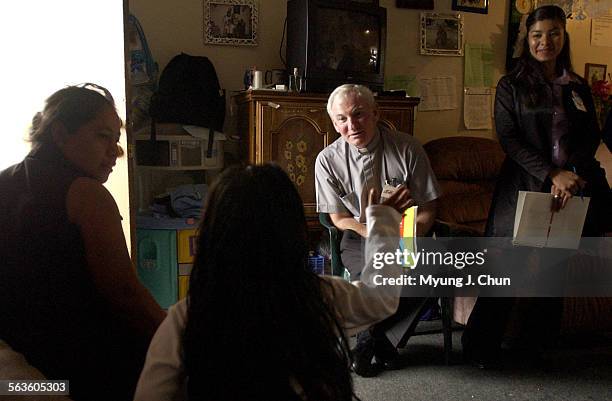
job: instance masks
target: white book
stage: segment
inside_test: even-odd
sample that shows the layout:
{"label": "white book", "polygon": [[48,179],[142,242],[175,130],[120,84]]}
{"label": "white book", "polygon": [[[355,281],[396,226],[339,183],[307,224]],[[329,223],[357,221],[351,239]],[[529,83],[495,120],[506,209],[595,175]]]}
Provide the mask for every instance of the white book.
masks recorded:
{"label": "white book", "polygon": [[551,210],[553,195],[549,193],[519,191],[514,226],[513,244],[527,246],[557,248],[578,249],[590,198],[575,196],[571,198],[563,209],[555,212]]}

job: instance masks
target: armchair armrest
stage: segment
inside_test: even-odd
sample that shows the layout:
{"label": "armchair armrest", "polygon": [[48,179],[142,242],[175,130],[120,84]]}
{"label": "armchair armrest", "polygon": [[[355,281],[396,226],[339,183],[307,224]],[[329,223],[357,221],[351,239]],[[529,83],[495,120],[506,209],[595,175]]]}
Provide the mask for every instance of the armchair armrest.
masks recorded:
{"label": "armchair armrest", "polygon": [[436,219],[432,228],[432,230],[436,236],[443,237],[480,237],[484,235],[476,229],[472,227],[465,225],[460,224]]}
{"label": "armchair armrest", "polygon": [[340,230],[334,226],[328,213],[319,213],[319,220],[322,225],[328,230],[330,241],[331,267],[333,275],[341,277],[345,276],[345,268],[342,262],[340,254],[340,243],[341,237]]}

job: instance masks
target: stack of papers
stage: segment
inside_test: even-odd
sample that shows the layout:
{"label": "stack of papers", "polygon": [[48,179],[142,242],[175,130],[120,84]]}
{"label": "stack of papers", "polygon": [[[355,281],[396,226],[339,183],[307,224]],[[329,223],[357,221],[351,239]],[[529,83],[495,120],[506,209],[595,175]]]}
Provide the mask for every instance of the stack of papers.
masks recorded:
{"label": "stack of papers", "polygon": [[519,194],[515,217],[513,241],[514,245],[555,248],[578,249],[588,207],[590,201],[590,197],[572,197],[561,211],[552,212],[551,207],[553,200],[553,195],[549,193],[519,191]]}

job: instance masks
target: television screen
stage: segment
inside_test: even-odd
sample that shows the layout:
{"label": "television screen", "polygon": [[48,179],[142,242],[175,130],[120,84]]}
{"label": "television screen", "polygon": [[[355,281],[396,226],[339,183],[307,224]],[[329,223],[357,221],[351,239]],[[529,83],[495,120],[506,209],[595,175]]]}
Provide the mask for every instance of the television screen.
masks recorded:
{"label": "television screen", "polygon": [[286,51],[288,68],[299,68],[304,74],[306,90],[312,92],[328,92],[342,83],[356,83],[365,85],[376,91],[382,90],[384,79],[386,28],[386,9],[377,5],[374,1],[362,2],[342,0],[289,0],[287,4],[287,44]]}
{"label": "television screen", "polygon": [[365,73],[378,73],[380,62],[380,21],[378,17],[370,14],[347,10],[341,10],[332,8],[322,7],[317,12],[317,20],[314,25],[315,29],[314,35],[315,41],[318,45],[315,52],[315,59],[314,63],[317,68],[344,71],[351,71]]}

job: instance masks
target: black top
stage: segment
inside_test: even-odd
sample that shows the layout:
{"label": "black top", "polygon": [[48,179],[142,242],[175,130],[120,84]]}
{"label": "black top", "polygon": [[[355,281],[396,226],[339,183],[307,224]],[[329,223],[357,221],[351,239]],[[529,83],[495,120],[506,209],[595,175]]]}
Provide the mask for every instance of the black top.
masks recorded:
{"label": "black top", "polygon": [[23,353],[28,361],[50,379],[69,379],[71,396],[74,400],[85,399],[131,399],[131,394],[148,344],[140,344],[136,336],[131,336],[129,329],[114,316],[99,294],[88,271],[83,241],[78,227],[68,221],[66,206],[66,196],[72,182],[84,174],[67,162],[55,146],[46,144],[32,152],[20,163],[0,172],[0,337],[17,351]]}
{"label": "black top", "polygon": [[[486,236],[513,237],[514,218],[519,190],[542,192],[549,192],[552,184],[548,174],[555,167],[552,162],[551,137],[553,114],[553,95],[550,86],[543,78],[536,80],[535,87],[529,87],[524,80],[509,75],[501,78],[497,86],[495,105],[495,124],[500,143],[506,154],[506,159],[502,165],[495,191],[486,229]],[[605,172],[595,158],[595,154],[601,139],[596,120],[593,102],[589,87],[578,77],[573,75],[574,79],[564,86],[562,92],[563,105],[568,119],[567,147],[568,157],[564,169],[574,171],[588,182],[582,195],[592,197],[583,232],[585,236],[596,236],[604,232],[610,221],[610,211],[607,204],[610,198],[610,189],[605,177]],[[579,97],[584,105],[585,111],[579,109],[572,98]],[[537,104],[533,104],[533,94],[538,94]]]}

